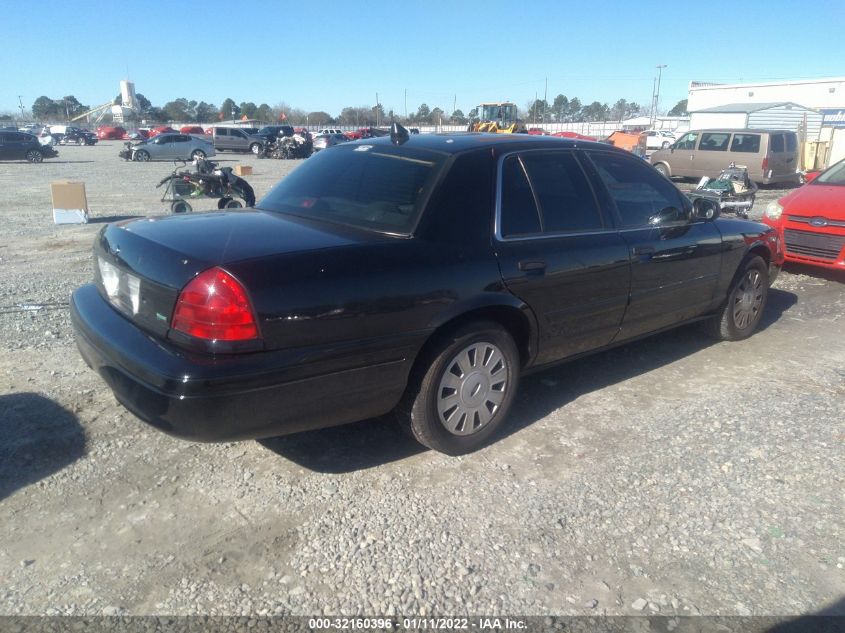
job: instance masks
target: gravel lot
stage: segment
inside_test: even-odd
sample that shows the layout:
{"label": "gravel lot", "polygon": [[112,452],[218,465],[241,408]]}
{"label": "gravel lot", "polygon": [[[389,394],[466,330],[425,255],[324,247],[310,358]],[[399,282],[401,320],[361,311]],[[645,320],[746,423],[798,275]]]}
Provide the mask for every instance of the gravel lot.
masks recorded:
{"label": "gravel lot", "polygon": [[[421,449],[384,419],[261,442],[204,445],[175,440],[145,426],[117,405],[102,381],[83,364],[74,346],[67,307],[70,291],[91,278],[90,244],[102,223],[118,217],[166,213],[154,184],[172,169],[168,163],[129,164],[117,158],[120,143],[60,148],[60,157],[40,165],[0,162],[0,579],[0,614],[662,614],[778,615],[815,612],[841,601],[845,592],[845,466],[845,280],[809,269],[789,268],[776,282],[761,331],[745,342],[714,344],[691,326],[525,378],[505,434],[497,443],[468,457],[450,458]],[[52,224],[49,182],[60,179],[85,180],[93,223],[61,228]],[[259,198],[297,163],[225,154],[218,159],[255,165],[252,183]],[[783,191],[764,190],[758,198],[757,211]]]}

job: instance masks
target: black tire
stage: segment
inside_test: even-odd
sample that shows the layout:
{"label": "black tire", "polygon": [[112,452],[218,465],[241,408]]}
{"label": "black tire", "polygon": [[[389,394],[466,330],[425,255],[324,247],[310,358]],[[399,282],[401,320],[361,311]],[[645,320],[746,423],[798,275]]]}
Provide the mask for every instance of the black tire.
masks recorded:
{"label": "black tire", "polygon": [[36,149],[31,149],[26,152],[25,157],[26,160],[31,163],[39,163],[43,162],[43,154],[40,150]]}
{"label": "black tire", "polygon": [[244,204],[241,201],[233,199],[228,200],[223,208],[226,209],[239,209],[244,208]]}
{"label": "black tire", "polygon": [[176,214],[190,213],[193,210],[190,204],[182,200],[177,200],[171,203],[171,213]]}
{"label": "black tire", "polygon": [[217,204],[217,208],[220,210],[225,209],[227,204],[232,201],[232,198],[227,197],[223,197],[218,200]]}
{"label": "black tire", "polygon": [[736,276],[727,298],[714,316],[704,323],[708,334],[719,340],[736,341],[748,338],[758,326],[766,305],[769,285],[768,276],[768,268],[764,260],[758,256],[753,256],[745,263]]}
{"label": "black tire", "polygon": [[139,162],[146,162],[150,160],[150,154],[145,150],[138,150],[134,152],[133,160]]}
{"label": "black tire", "polygon": [[[418,360],[410,378],[407,390],[395,413],[398,422],[411,436],[427,447],[449,455],[460,455],[482,448],[498,430],[508,413],[518,386],[520,367],[519,353],[511,335],[499,324],[487,321],[475,321],[462,326],[445,335]],[[480,420],[480,415],[491,415],[487,421]],[[449,387],[443,382],[452,382],[456,387]],[[457,427],[449,430],[447,424]]]}
{"label": "black tire", "polygon": [[88,144],[85,138],[80,137],[80,138],[77,139],[77,145],[81,145],[80,146]]}
{"label": "black tire", "polygon": [[654,169],[659,173],[665,177],[670,179],[670,173],[668,167],[663,163],[658,163],[654,165]]}
{"label": "black tire", "polygon": [[206,158],[206,154],[204,151],[200,150],[194,150],[191,154],[191,159],[194,160],[203,160]]}

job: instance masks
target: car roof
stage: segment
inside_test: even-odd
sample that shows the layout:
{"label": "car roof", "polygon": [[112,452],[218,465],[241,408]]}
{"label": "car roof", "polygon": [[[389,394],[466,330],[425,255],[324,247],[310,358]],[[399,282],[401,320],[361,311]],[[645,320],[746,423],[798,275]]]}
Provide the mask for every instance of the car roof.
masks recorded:
{"label": "car roof", "polygon": [[[509,150],[548,148],[565,148],[588,147],[605,150],[609,149],[629,153],[604,143],[567,138],[521,134],[506,134],[462,132],[415,135],[411,136],[402,146],[436,151],[452,154],[486,147]],[[391,145],[390,135],[354,141],[350,144],[367,145]]]}

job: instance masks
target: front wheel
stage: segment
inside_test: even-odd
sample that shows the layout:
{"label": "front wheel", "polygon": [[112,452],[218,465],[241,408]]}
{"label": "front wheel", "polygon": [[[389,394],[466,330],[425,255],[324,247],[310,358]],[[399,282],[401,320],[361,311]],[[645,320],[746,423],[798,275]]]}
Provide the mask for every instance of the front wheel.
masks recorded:
{"label": "front wheel", "polygon": [[177,200],[171,203],[171,212],[176,214],[191,213],[192,209],[191,205],[186,202],[182,200]]}
{"label": "front wheel", "polygon": [[33,163],[39,163],[43,162],[43,155],[41,151],[36,149],[28,151],[25,156],[27,161]]}
{"label": "front wheel", "polygon": [[520,366],[518,351],[511,335],[497,323],[480,321],[465,325],[446,336],[418,361],[407,391],[396,411],[398,422],[419,442],[437,451],[452,455],[469,453],[484,446],[504,421],[512,402],[518,385]]}
{"label": "front wheel", "polygon": [[768,268],[764,260],[758,256],[754,256],[747,263],[738,275],[726,301],[719,310],[705,325],[709,333],[715,338],[728,341],[738,341],[749,337],[758,326],[766,305],[769,284],[768,279]]}
{"label": "front wheel", "polygon": [[133,159],[138,162],[146,162],[150,160],[150,155],[147,151],[143,150],[139,150],[135,152]]}

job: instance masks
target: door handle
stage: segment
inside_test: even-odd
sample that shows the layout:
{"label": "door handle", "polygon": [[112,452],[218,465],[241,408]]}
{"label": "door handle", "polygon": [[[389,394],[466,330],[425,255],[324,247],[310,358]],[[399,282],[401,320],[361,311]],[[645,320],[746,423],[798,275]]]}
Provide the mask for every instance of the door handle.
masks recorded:
{"label": "door handle", "polygon": [[519,262],[518,265],[519,270],[523,272],[541,272],[545,270],[547,266],[547,262],[540,260],[525,260]]}
{"label": "door handle", "polygon": [[655,254],[655,248],[650,246],[634,246],[632,249],[632,255],[639,257],[643,262],[649,259]]}

